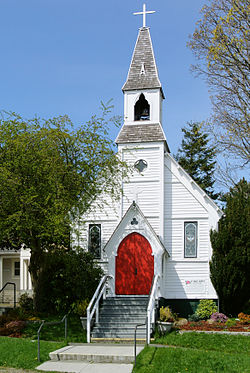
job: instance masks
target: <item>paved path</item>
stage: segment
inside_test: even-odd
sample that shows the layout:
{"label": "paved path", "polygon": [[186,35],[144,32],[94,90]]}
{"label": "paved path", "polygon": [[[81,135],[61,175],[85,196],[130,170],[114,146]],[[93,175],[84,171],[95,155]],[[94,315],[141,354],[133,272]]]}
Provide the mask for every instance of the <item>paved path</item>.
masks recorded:
{"label": "paved path", "polygon": [[[82,344],[80,345],[73,345],[64,347],[49,354],[51,359],[51,360],[42,364],[37,367],[38,370],[63,372],[82,373],[131,373],[133,369],[134,355],[134,345],[108,344]],[[141,345],[137,345],[137,354],[145,347]]]}
{"label": "paved path", "polygon": [[133,368],[133,364],[128,364],[100,363],[94,364],[96,363],[86,363],[78,361],[60,361],[56,362],[54,361],[50,361],[44,363],[36,368],[40,370],[51,371],[63,372],[82,373],[131,373]]}

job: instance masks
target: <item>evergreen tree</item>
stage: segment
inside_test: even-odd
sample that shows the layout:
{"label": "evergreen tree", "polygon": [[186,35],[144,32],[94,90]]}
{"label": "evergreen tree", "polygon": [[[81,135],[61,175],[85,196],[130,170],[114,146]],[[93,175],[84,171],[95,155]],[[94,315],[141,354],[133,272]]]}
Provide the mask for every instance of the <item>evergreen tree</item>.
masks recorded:
{"label": "evergreen tree", "polygon": [[250,261],[250,228],[249,224],[250,218],[250,184],[243,178],[235,187],[230,190],[226,197],[227,204],[225,210],[225,215],[219,220],[218,231],[211,231],[211,241],[213,249],[212,259],[210,263],[211,279],[219,297],[222,312],[229,314],[236,315],[240,312],[249,312],[249,305]]}
{"label": "evergreen tree", "polygon": [[202,123],[196,122],[187,122],[188,126],[181,129],[184,134],[181,145],[176,156],[178,162],[197,183],[211,198],[216,199],[218,196],[218,194],[214,194],[213,189],[213,185],[215,181],[213,175],[214,175],[216,160],[215,162],[215,157],[216,153],[215,148],[209,145],[209,139],[207,134],[202,132]]}

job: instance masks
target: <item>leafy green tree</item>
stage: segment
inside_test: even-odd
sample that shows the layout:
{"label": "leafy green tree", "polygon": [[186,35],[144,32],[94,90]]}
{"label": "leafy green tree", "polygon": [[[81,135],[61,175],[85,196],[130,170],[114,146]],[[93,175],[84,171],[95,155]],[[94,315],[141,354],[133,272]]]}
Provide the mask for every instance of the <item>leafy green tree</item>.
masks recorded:
{"label": "leafy green tree", "polygon": [[101,268],[96,264],[92,254],[81,249],[75,250],[68,250],[57,248],[44,254],[44,263],[38,282],[38,289],[36,303],[38,306],[39,311],[44,312],[55,313],[53,312],[66,313],[72,310],[72,306],[76,305],[79,302],[86,300],[90,301],[97,287],[103,272]]}
{"label": "leafy green tree", "polygon": [[218,196],[218,194],[214,194],[213,190],[215,166],[216,163],[215,158],[216,153],[214,147],[209,144],[209,139],[207,134],[202,131],[202,123],[196,122],[187,122],[188,126],[181,129],[184,134],[181,145],[176,156],[177,161],[198,184],[211,198],[216,199]]}
{"label": "leafy green tree", "polygon": [[213,250],[212,259],[210,263],[211,279],[219,297],[221,310],[228,315],[236,315],[244,309],[249,301],[250,265],[250,183],[243,179],[231,189],[226,198],[227,204],[225,210],[225,215],[219,220],[218,231],[211,231],[211,242]]}
{"label": "leafy green tree", "polygon": [[87,210],[95,199],[102,194],[108,193],[115,198],[119,192],[120,181],[119,177],[125,168],[124,163],[120,161],[108,136],[109,127],[112,122],[109,116],[109,108],[105,109],[100,117],[93,116],[89,122],[74,129],[70,120],[67,116],[44,120],[35,119],[25,120],[17,115],[3,116],[0,123],[0,246],[20,248],[23,243],[31,249],[31,256],[29,269],[31,276],[34,293],[36,293],[39,275],[42,269],[44,252],[58,245],[62,247],[69,247],[69,239],[70,225],[73,219]]}
{"label": "leafy green tree", "polygon": [[212,93],[212,101],[214,112],[213,119],[210,123],[210,129],[217,144],[217,148],[224,152],[228,157],[232,156],[238,160],[239,165],[243,166],[250,162],[250,129],[249,124],[250,120],[249,111],[250,88],[249,73],[250,69],[249,50],[249,17],[250,9],[248,0],[208,0],[208,5],[205,5],[201,11],[202,16],[188,44],[199,62],[193,69],[197,74],[205,77]]}

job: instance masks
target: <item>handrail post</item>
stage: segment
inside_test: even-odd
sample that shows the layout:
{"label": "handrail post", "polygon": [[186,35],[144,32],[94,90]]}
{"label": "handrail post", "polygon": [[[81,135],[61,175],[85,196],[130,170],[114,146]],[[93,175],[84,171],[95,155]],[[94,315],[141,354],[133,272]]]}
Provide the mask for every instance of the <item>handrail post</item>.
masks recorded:
{"label": "handrail post", "polygon": [[153,279],[149,295],[149,300],[147,310],[147,317],[146,340],[148,345],[150,343],[151,323],[154,322],[155,322],[155,303],[158,296],[158,290],[157,285],[160,277],[159,275],[155,275]]}
{"label": "handrail post", "polygon": [[136,335],[137,327],[144,326],[146,325],[147,328],[147,324],[143,323],[145,324],[138,324],[135,326],[134,339],[134,366],[136,366]]}
{"label": "handrail post", "polygon": [[37,357],[39,363],[40,361],[40,333],[43,326],[45,322],[43,319],[42,322],[39,328],[37,333],[38,335],[38,348]]}
{"label": "handrail post", "polygon": [[90,343],[91,339],[90,335],[91,331],[91,321],[94,314],[95,313],[97,323],[99,320],[99,302],[102,296],[104,300],[106,296],[106,284],[109,278],[113,278],[114,277],[110,275],[107,275],[103,276],[91,300],[87,308],[87,343]]}
{"label": "handrail post", "polygon": [[65,317],[65,341],[67,338],[67,314]]}
{"label": "handrail post", "polygon": [[87,313],[87,343],[90,343],[90,311],[88,308]]}
{"label": "handrail post", "polygon": [[97,303],[96,308],[96,321],[98,324],[99,320],[99,303]]}

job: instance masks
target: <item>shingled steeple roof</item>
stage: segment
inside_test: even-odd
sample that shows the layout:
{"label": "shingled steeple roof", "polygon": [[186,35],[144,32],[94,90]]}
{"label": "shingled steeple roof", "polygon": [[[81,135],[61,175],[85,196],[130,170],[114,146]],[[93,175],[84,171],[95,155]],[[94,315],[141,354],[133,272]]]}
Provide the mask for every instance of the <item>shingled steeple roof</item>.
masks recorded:
{"label": "shingled steeple roof", "polygon": [[127,78],[126,82],[122,89],[124,91],[146,89],[151,89],[160,88],[162,91],[162,87],[159,78],[152,45],[149,29],[148,27],[141,27],[139,32],[132,59]]}

